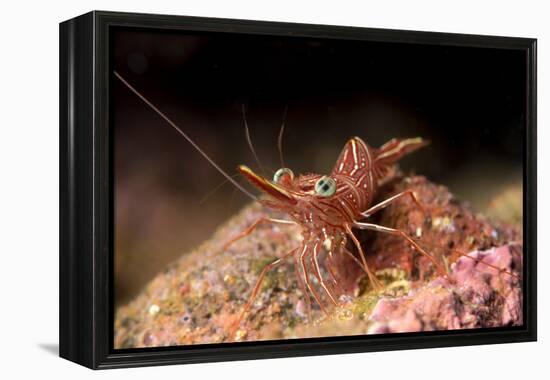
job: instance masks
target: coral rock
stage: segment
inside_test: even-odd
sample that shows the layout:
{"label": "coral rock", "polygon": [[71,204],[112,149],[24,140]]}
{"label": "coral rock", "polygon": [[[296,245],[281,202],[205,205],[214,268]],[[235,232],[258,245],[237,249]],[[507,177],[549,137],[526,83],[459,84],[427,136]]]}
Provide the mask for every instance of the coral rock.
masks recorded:
{"label": "coral rock", "polygon": [[518,275],[503,273],[502,269],[511,273],[522,273],[522,246],[518,244],[508,244],[488,251],[476,251],[458,260],[452,267],[449,276],[436,278],[425,286],[413,291],[406,296],[392,299],[388,298],[380,300],[369,317],[369,321],[373,323],[368,332],[373,334],[384,333],[459,329],[519,325],[523,323],[522,316],[523,302],[521,281]]}
{"label": "coral rock", "polygon": [[[378,213],[368,221],[401,230],[411,236],[440,262],[449,267],[449,275],[438,278],[431,261],[420,255],[402,238],[381,233],[357,231],[357,235],[366,253],[369,264],[386,286],[382,291],[373,290],[356,263],[346,255],[336,257],[340,284],[348,294],[341,297],[342,306],[330,308],[328,317],[313,303],[312,320],[308,323],[304,294],[300,291],[293,260],[288,260],[277,269],[269,272],[248,314],[233,338],[237,340],[284,339],[290,338],[501,326],[522,324],[522,288],[517,276],[521,273],[522,252],[521,241],[521,226],[497,225],[474,213],[464,204],[456,200],[446,187],[429,182],[423,177],[403,177],[388,183],[381,189],[376,202],[405,190],[412,190],[423,207],[419,209],[410,198],[404,197]],[[116,309],[114,348],[123,348],[228,342],[232,340],[231,327],[238,318],[263,267],[301,244],[300,227],[261,224],[254,232],[225,249],[223,245],[261,217],[282,218],[286,216],[263,208],[257,203],[245,208],[219,228],[210,239],[169,266],[149,283],[135,300]],[[508,271],[501,273],[477,259]],[[469,258],[461,257],[465,253],[474,251]]]}

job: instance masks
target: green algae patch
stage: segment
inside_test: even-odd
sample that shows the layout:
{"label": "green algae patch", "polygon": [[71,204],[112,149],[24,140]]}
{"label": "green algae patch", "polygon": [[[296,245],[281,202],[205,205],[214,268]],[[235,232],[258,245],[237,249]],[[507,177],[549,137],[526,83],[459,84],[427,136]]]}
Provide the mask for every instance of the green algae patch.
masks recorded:
{"label": "green algae patch", "polygon": [[357,298],[353,303],[353,313],[355,317],[361,319],[366,320],[371,313],[374,308],[381,297],[380,295],[376,294],[369,294]]}
{"label": "green algae patch", "polygon": [[251,271],[257,275],[260,275],[264,268],[271,263],[277,259],[273,257],[267,257],[269,258],[264,258],[252,260],[250,264]]}

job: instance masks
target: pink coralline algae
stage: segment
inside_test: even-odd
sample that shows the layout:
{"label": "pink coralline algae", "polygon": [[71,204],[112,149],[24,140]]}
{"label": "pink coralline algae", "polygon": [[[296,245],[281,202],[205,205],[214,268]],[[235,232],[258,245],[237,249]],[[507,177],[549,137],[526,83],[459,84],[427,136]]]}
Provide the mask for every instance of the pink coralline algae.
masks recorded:
{"label": "pink coralline algae", "polygon": [[421,288],[411,291],[408,295],[398,298],[383,298],[376,305],[368,319],[372,323],[367,332],[371,334],[458,329],[522,325],[523,305],[521,278],[514,273],[522,273],[522,245],[512,243],[485,251],[475,251],[460,259],[452,265],[450,275],[437,278]]}

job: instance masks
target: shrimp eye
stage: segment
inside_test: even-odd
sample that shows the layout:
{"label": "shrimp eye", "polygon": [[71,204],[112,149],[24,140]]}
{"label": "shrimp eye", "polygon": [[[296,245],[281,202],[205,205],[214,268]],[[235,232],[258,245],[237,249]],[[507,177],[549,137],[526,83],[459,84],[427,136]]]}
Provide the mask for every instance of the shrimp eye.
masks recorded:
{"label": "shrimp eye", "polygon": [[285,176],[289,176],[290,180],[294,180],[294,176],[293,171],[287,168],[279,168],[275,173],[273,178],[273,182],[277,184],[278,183],[280,183]]}
{"label": "shrimp eye", "polygon": [[328,197],[333,195],[336,191],[336,184],[335,180],[330,177],[326,176],[322,176],[315,184],[315,192],[316,194],[324,197]]}

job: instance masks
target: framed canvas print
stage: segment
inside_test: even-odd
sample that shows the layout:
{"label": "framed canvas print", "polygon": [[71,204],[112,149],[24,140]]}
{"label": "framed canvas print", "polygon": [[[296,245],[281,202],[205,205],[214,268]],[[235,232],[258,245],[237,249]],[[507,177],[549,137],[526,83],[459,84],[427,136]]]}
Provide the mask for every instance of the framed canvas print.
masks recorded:
{"label": "framed canvas print", "polygon": [[60,24],[60,356],[92,368],[104,368],[527,341],[536,340],[536,39],[466,35],[95,11]]}

